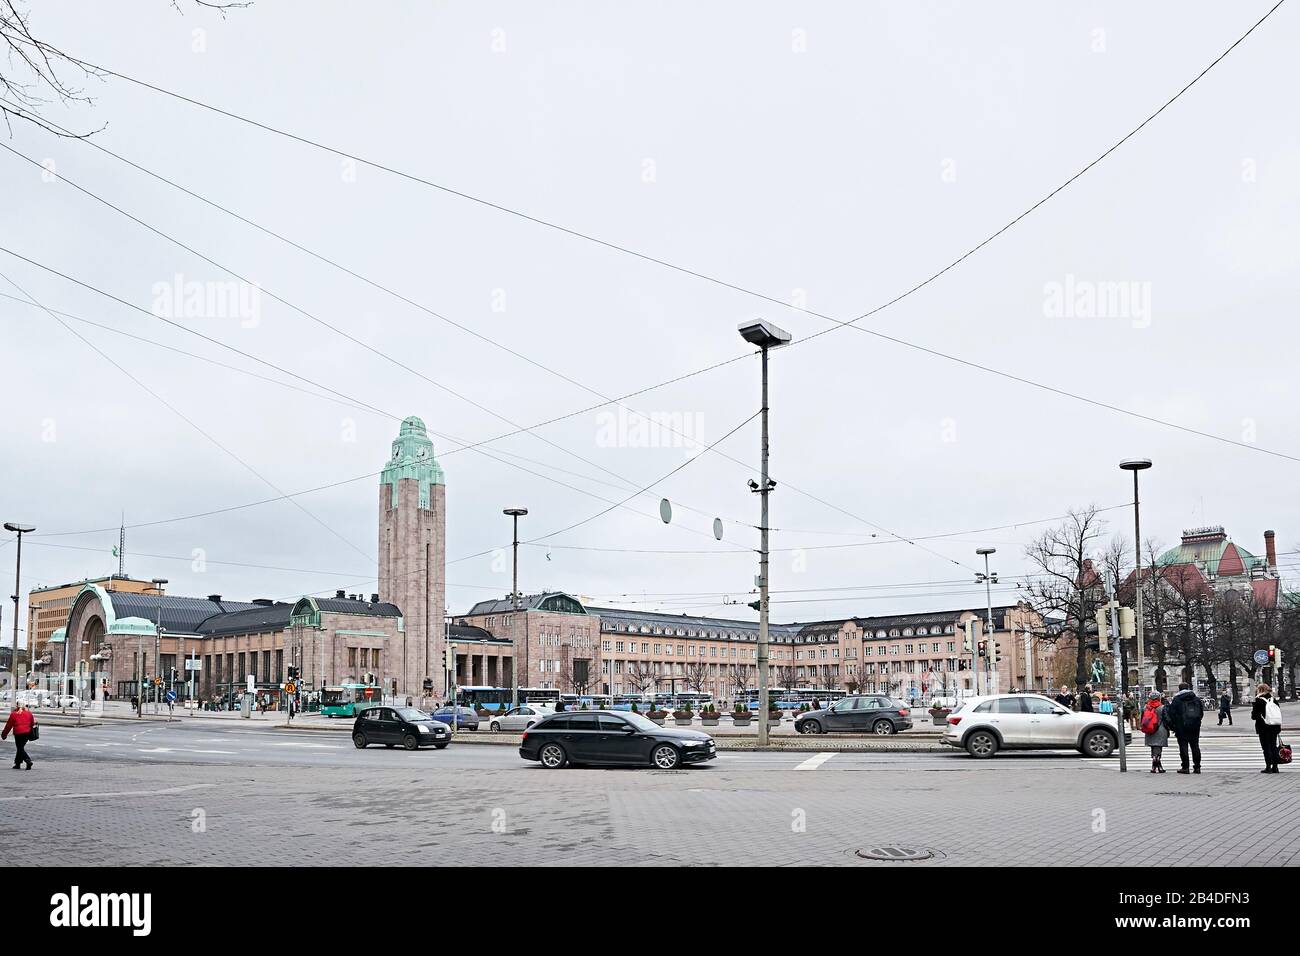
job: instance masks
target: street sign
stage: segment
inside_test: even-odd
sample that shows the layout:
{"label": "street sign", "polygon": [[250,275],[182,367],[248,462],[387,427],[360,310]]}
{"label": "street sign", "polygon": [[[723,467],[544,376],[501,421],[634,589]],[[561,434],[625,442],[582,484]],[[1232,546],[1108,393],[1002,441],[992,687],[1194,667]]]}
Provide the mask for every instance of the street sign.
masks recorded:
{"label": "street sign", "polygon": [[246,679],[247,687],[247,691],[250,693],[256,693],[256,678],[254,674],[249,674]]}
{"label": "street sign", "polygon": [[173,703],[177,700],[177,696],[174,690],[168,690],[166,694],[166,699],[168,703]]}
{"label": "street sign", "polygon": [[201,661],[197,659],[187,659],[185,662],[185,669],[188,671],[192,671],[196,672],[202,670]]}
{"label": "street sign", "polygon": [[1253,659],[1256,664],[1262,666],[1266,666],[1269,661],[1268,652],[1264,649],[1257,649],[1253,655]]}
{"label": "street sign", "polygon": [[295,684],[289,683],[284,684],[286,693],[291,694],[295,694],[296,690]]}

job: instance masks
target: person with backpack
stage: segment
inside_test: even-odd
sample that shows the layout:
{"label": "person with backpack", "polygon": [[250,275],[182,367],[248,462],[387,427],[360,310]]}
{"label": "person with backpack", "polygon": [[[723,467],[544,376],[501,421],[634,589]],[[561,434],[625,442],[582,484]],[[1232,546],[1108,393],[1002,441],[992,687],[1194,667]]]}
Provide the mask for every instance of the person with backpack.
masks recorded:
{"label": "person with backpack", "polygon": [[1158,692],[1152,691],[1144,708],[1138,725],[1145,736],[1144,743],[1151,748],[1152,766],[1150,773],[1165,773],[1161,760],[1163,748],[1167,745],[1169,732],[1164,720],[1162,695]]}
{"label": "person with backpack", "polygon": [[1085,685],[1080,693],[1078,697],[1078,712],[1094,712],[1091,685]]}
{"label": "person with backpack", "polygon": [[[1167,723],[1177,737],[1181,765],[1178,774],[1201,773],[1201,755],[1199,738],[1204,709],[1201,701],[1189,687],[1188,683],[1181,683],[1178,691],[1165,707],[1165,711]],[[1189,771],[1189,749],[1191,754],[1191,768]]]}
{"label": "person with backpack", "polygon": [[1280,707],[1272,697],[1271,688],[1268,684],[1260,683],[1257,688],[1257,696],[1252,707],[1252,715],[1266,762],[1266,766],[1262,773],[1279,773],[1279,748],[1278,743],[1282,721]]}

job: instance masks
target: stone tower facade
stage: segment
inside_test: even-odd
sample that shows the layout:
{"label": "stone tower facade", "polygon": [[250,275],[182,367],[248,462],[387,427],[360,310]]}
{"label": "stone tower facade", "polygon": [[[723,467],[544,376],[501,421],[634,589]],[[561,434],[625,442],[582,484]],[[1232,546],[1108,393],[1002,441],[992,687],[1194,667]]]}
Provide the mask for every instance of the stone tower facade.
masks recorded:
{"label": "stone tower facade", "polygon": [[402,611],[402,628],[389,646],[384,675],[397,679],[397,694],[418,700],[425,695],[424,680],[432,680],[431,696],[444,696],[445,612],[445,537],[446,525],[444,472],[436,460],[423,420],[412,416],[403,421],[379,483],[379,518],[378,583],[380,600],[396,605]]}

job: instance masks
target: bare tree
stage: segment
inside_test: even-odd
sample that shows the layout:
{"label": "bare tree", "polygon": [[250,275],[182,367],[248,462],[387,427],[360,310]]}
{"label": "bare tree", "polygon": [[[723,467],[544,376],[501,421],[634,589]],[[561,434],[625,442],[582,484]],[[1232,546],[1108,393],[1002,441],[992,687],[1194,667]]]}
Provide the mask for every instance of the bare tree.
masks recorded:
{"label": "bare tree", "polygon": [[629,662],[624,674],[625,681],[631,686],[638,696],[642,696],[647,688],[655,684],[657,680],[655,673],[648,664],[638,661]]}
{"label": "bare tree", "polygon": [[562,660],[560,678],[561,689],[568,693],[572,693],[582,696],[589,694],[596,683],[597,674],[590,658],[569,658],[566,647]]}
{"label": "bare tree", "polygon": [[[30,10],[18,0],[0,0],[0,50],[8,55],[0,59],[0,114],[11,134],[13,119],[25,121],[55,135],[70,138],[83,138],[100,130],[83,133],[71,132],[48,116],[49,109],[57,102],[63,108],[93,105],[93,100],[75,83],[88,78],[103,79],[105,72],[69,54],[37,36],[32,30]],[[251,2],[213,2],[209,0],[188,0],[196,6],[216,11],[224,18],[226,10],[250,6]],[[179,14],[184,12],[181,0],[171,0],[171,5]],[[75,82],[65,78],[73,74],[78,78]]]}
{"label": "bare tree", "polygon": [[739,701],[747,698],[752,683],[751,672],[752,665],[746,664],[735,664],[728,673],[729,685],[733,695],[733,699]]}
{"label": "bare tree", "polygon": [[1088,661],[1088,627],[1094,620],[1096,612],[1106,601],[1101,575],[1091,559],[1105,530],[1094,505],[1084,509],[1071,512],[1063,523],[1046,531],[1026,548],[1026,556],[1034,570],[1026,587],[1027,599],[1044,623],[1036,636],[1047,642],[1072,641],[1075,649],[1074,682],[1077,691],[1089,682]]}
{"label": "bare tree", "polygon": [[697,660],[688,663],[685,668],[684,679],[688,687],[697,694],[702,693],[709,680],[709,666],[706,662]]}

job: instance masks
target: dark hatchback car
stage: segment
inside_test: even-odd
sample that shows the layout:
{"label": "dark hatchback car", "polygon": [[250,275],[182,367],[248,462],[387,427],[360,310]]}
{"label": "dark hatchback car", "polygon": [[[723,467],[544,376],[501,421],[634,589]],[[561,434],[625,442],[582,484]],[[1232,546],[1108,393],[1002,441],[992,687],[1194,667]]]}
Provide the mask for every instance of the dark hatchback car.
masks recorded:
{"label": "dark hatchback car", "polygon": [[408,750],[415,750],[423,746],[432,746],[438,749],[445,749],[451,741],[450,727],[415,708],[378,706],[369,708],[360,713],[355,720],[352,735],[354,745],[361,750],[371,744],[382,744],[391,749],[400,744]]}
{"label": "dark hatchback car", "polygon": [[894,734],[912,727],[909,709],[903,701],[882,695],[858,695],[844,697],[825,708],[808,712],[797,716],[794,727],[798,733],[819,734],[831,732],[843,732],[874,733],[880,735]]}
{"label": "dark hatchback car", "polygon": [[710,736],[698,731],[663,727],[636,713],[605,711],[581,711],[555,714],[539,722],[524,733],[519,752],[521,757],[538,762],[546,769],[556,769],[567,765],[615,765],[648,766],[666,770],[716,758],[716,745]]}

